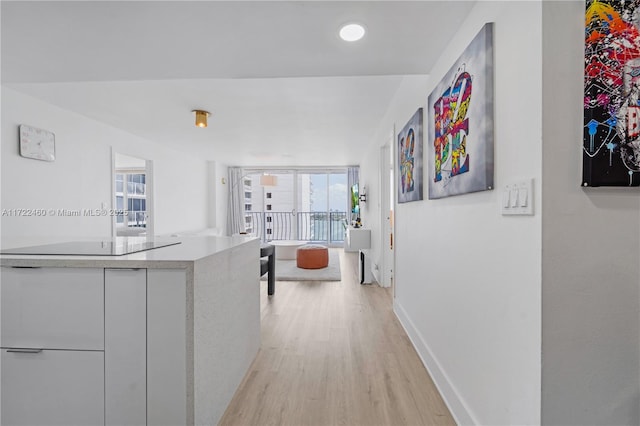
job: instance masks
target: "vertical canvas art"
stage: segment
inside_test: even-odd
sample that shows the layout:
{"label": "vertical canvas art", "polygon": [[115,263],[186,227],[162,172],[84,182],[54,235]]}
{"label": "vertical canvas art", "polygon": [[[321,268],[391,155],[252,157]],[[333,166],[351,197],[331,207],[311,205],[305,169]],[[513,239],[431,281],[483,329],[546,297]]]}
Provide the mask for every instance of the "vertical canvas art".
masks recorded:
{"label": "vertical canvas art", "polygon": [[492,189],[494,170],[493,145],[494,132],[493,57],[493,24],[487,22],[428,97],[429,121],[428,128],[429,199],[436,199],[461,194]]}
{"label": "vertical canvas art", "polygon": [[609,1],[587,0],[585,20],[584,82],[583,177],[582,186],[640,186],[640,0],[622,1]]}
{"label": "vertical canvas art", "polygon": [[419,108],[398,135],[398,166],[399,170],[398,177],[398,203],[423,200],[423,170],[422,147],[423,109]]}

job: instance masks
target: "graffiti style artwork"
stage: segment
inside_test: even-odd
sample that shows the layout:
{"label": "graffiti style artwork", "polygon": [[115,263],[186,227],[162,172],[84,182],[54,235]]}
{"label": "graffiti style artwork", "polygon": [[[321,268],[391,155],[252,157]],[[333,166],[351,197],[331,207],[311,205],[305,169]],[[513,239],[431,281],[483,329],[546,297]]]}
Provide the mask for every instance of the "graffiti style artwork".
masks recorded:
{"label": "graffiti style artwork", "polygon": [[429,96],[428,100],[429,114],[429,142],[428,147],[429,175],[429,199],[436,199],[459,194],[493,189],[493,23],[488,23],[480,31]]}
{"label": "graffiti style artwork", "polygon": [[640,0],[614,1],[587,0],[585,21],[583,166],[583,186],[640,186]]}
{"label": "graffiti style artwork", "polygon": [[413,201],[418,201],[423,199],[423,166],[422,162],[423,120],[423,109],[419,108],[398,135],[398,166],[399,170],[398,177],[398,202],[403,203]]}

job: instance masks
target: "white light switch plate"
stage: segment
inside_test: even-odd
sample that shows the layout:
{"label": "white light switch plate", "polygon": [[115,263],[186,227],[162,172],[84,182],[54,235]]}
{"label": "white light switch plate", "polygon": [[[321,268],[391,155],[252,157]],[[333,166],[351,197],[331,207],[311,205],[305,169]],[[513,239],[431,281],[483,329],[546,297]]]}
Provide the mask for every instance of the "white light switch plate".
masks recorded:
{"label": "white light switch plate", "polygon": [[534,198],[533,187],[533,178],[520,181],[514,182],[504,186],[501,201],[501,209],[502,215],[534,215],[533,202]]}

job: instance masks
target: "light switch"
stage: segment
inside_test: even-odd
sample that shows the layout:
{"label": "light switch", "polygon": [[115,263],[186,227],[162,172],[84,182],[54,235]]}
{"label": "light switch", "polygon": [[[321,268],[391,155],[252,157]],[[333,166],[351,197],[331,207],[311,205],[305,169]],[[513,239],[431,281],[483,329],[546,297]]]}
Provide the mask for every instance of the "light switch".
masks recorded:
{"label": "light switch", "polygon": [[518,191],[518,206],[521,207],[527,207],[528,199],[528,190],[525,186],[524,188],[520,188]]}
{"label": "light switch", "polygon": [[503,202],[502,207],[505,208],[509,208],[510,202],[510,190],[508,187],[503,190]]}
{"label": "light switch", "polygon": [[510,192],[510,207],[512,208],[517,207],[518,203],[518,188],[512,188]]}
{"label": "light switch", "polygon": [[515,181],[504,186],[502,198],[501,209],[502,215],[534,215],[533,205],[534,203],[533,179],[525,179],[527,180]]}

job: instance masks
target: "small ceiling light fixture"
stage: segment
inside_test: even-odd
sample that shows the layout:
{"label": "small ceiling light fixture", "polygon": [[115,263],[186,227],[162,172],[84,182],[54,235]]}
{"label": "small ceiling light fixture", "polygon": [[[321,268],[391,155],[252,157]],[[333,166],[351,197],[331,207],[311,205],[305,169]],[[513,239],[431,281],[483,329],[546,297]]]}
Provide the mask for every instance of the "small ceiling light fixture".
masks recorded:
{"label": "small ceiling light fixture", "polygon": [[361,39],[365,34],[365,29],[362,25],[355,23],[350,23],[352,24],[347,24],[342,27],[339,32],[340,37],[344,40],[350,42],[356,41]]}
{"label": "small ceiling light fixture", "polygon": [[208,111],[200,110],[194,110],[191,112],[195,113],[195,124],[197,127],[206,128],[207,126],[207,119],[210,114]]}

